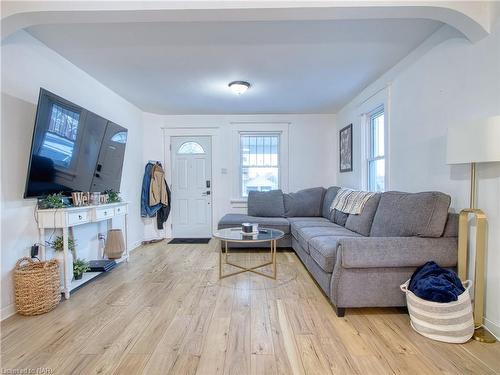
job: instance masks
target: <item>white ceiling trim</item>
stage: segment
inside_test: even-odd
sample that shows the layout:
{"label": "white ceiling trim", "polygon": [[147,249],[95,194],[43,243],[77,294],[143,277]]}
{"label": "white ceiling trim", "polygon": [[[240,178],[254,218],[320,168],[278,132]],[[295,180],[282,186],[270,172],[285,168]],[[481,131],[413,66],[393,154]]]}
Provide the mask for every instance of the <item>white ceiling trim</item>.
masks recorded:
{"label": "white ceiling trim", "polygon": [[193,21],[256,21],[373,19],[388,18],[411,19],[420,18],[443,22],[457,29],[473,42],[481,39],[490,33],[492,2],[412,1],[366,2],[348,1],[244,1],[240,0],[223,2],[217,1],[31,1],[2,1],[2,40],[17,30],[35,25],[69,23],[166,22]]}

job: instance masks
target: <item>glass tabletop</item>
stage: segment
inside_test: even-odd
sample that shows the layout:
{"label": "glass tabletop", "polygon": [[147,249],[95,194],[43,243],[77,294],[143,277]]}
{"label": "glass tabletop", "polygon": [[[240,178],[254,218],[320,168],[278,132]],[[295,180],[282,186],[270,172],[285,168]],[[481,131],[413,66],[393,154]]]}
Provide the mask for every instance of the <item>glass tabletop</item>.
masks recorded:
{"label": "glass tabletop", "polygon": [[284,236],[284,232],[276,229],[264,228],[259,228],[259,233],[253,234],[246,234],[242,233],[241,227],[237,227],[231,228],[220,229],[213,233],[213,237],[226,241],[235,242],[264,242],[268,241],[277,240]]}

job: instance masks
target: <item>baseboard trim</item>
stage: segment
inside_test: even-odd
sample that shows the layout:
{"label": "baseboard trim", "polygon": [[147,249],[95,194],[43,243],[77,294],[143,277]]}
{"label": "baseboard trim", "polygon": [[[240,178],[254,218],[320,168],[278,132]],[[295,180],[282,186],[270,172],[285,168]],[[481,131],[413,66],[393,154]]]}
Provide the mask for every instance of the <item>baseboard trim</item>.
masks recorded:
{"label": "baseboard trim", "polygon": [[129,253],[133,252],[135,250],[141,246],[141,241],[137,241],[133,243],[132,244],[129,248]]}
{"label": "baseboard trim", "polygon": [[11,304],[5,307],[0,310],[0,321],[2,321],[16,314],[15,304]]}
{"label": "baseboard trim", "polygon": [[484,321],[484,325],[500,342],[500,325],[497,324],[485,318]]}

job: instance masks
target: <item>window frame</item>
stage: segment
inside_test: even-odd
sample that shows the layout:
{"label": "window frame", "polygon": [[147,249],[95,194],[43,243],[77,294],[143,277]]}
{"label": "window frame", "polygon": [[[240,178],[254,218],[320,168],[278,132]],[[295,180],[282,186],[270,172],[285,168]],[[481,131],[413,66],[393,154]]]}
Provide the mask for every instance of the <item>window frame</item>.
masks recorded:
{"label": "window frame", "polygon": [[253,136],[257,137],[262,136],[277,136],[277,156],[278,180],[278,184],[277,189],[282,189],[282,138],[282,132],[278,131],[238,131],[238,191],[239,191],[238,195],[240,199],[245,200],[249,197],[243,195],[243,179],[242,140],[242,136]]}
{"label": "window frame", "polygon": [[[367,190],[377,192],[377,190],[372,189],[370,177],[370,168],[371,164],[379,160],[384,160],[384,188],[382,191],[387,191],[387,148],[388,144],[387,139],[387,120],[386,118],[387,114],[384,105],[380,105],[366,114],[366,133],[367,137],[366,146],[366,150],[367,154],[365,163],[366,169],[366,186]],[[375,138],[373,132],[373,119],[380,115],[384,116],[383,126],[384,134],[384,150],[383,155],[374,156],[374,144]]]}

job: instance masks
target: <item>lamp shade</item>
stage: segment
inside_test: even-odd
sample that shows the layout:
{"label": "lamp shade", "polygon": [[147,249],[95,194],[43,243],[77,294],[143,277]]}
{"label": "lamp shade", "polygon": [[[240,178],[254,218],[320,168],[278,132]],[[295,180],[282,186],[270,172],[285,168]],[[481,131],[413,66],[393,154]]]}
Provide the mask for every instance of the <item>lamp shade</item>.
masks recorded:
{"label": "lamp shade", "polygon": [[447,141],[447,164],[461,164],[491,162],[495,162],[500,161],[500,115],[499,115],[462,125],[448,128]]}

